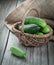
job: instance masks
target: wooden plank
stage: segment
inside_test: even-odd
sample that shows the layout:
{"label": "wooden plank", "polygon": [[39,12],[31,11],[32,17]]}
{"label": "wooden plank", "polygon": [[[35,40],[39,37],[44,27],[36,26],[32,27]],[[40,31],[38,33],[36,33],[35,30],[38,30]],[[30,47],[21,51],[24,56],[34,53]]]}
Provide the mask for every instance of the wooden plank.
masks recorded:
{"label": "wooden plank", "polygon": [[[44,45],[40,47],[26,47],[20,43],[16,36],[14,34],[10,33],[10,34],[7,47],[6,50],[3,61],[2,65],[7,65],[5,64],[12,65],[16,65],[14,64],[19,65],[48,65],[47,52],[47,45]],[[26,58],[24,59],[19,58],[12,55],[10,51],[10,47],[12,46],[15,46],[20,48],[26,52]]]}
{"label": "wooden plank", "polygon": [[[5,48],[7,44],[8,39],[7,39],[9,36],[9,31],[4,24],[5,17],[9,14],[7,13],[11,13],[9,12],[12,11],[15,7],[17,2],[13,0],[11,1],[12,0],[3,1],[5,0],[1,1],[0,2],[0,64],[2,62],[3,56],[5,52]],[[14,5],[13,6],[13,4],[14,4]]]}
{"label": "wooden plank", "polygon": [[[26,65],[24,64],[28,65],[26,64],[32,64],[33,58],[32,60],[33,56],[33,52],[32,54],[33,50],[33,48],[27,47],[26,47],[20,43],[19,42],[19,41],[16,37],[16,36],[11,33],[10,34],[10,35],[7,48],[5,53],[2,65],[7,65],[5,64],[13,65],[17,64],[15,65]],[[16,46],[24,50],[27,54],[25,59],[21,59],[16,57],[11,54],[9,49],[10,49],[11,46]]]}
{"label": "wooden plank", "polygon": [[48,56],[47,58],[48,54],[48,51],[47,53],[48,49],[46,44],[44,44],[41,48],[41,53],[42,53],[41,57],[40,61],[41,59],[41,65],[48,65]]}
{"label": "wooden plank", "polygon": [[51,40],[48,45],[48,49],[49,59],[49,65],[54,65],[54,41],[52,42]]}
{"label": "wooden plank", "polygon": [[4,57],[2,65],[7,65],[5,64],[10,65],[16,65],[14,64],[19,65],[20,65],[24,63],[25,63],[25,59],[16,58],[16,57],[11,54],[10,49],[11,46],[16,46],[22,49],[26,52],[26,47],[22,46],[19,42],[17,38],[15,37],[16,36],[11,33],[10,34],[10,38],[9,36],[8,44]]}
{"label": "wooden plank", "polygon": [[36,64],[37,65],[48,65],[47,52],[47,45],[45,43],[45,45],[35,48],[34,53],[34,65]]}
{"label": "wooden plank", "polygon": [[7,43],[6,43],[8,36],[9,32],[10,31],[6,29],[8,28],[4,28],[4,29],[0,34],[0,63],[1,63],[3,56],[2,58],[4,51],[5,47]]}

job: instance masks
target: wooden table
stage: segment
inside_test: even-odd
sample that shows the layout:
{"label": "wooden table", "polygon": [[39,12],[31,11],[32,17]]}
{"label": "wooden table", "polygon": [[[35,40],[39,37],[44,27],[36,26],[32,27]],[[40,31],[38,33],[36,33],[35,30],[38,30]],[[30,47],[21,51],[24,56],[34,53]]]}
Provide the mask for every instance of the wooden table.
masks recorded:
{"label": "wooden table", "polygon": [[[19,43],[19,41],[16,36],[9,31],[4,24],[5,17],[13,10],[17,7],[19,3],[23,1],[24,0],[5,0],[7,1],[3,0],[1,1],[0,2],[0,65],[54,65],[54,42],[53,41],[49,41],[47,45],[44,45],[40,47],[26,47]],[[11,54],[10,50],[9,50],[11,46],[16,46],[24,50],[27,54],[25,59],[23,59],[16,57]]]}

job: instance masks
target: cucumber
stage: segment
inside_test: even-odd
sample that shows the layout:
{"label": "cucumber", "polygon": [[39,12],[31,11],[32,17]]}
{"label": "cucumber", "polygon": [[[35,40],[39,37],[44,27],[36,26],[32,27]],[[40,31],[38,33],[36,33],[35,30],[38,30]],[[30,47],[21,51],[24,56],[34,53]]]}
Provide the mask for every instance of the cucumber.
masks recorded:
{"label": "cucumber", "polygon": [[[40,27],[34,24],[26,24],[28,25],[24,25],[24,32],[27,33],[35,34],[38,30],[39,32]],[[19,26],[19,30],[21,31],[22,26]]]}
{"label": "cucumber", "polygon": [[35,24],[43,28],[47,25],[46,24],[45,20],[35,17],[31,16],[29,16],[25,18],[25,24]]}
{"label": "cucumber", "polygon": [[41,32],[37,32],[36,34],[41,36],[42,35],[44,34]]}
{"label": "cucumber", "polygon": [[50,28],[47,24],[47,26],[43,28],[42,32],[45,33],[45,34],[50,32]]}
{"label": "cucumber", "polygon": [[13,46],[13,47],[10,48],[11,53],[16,56],[23,58],[25,58],[26,54],[26,53],[19,48]]}

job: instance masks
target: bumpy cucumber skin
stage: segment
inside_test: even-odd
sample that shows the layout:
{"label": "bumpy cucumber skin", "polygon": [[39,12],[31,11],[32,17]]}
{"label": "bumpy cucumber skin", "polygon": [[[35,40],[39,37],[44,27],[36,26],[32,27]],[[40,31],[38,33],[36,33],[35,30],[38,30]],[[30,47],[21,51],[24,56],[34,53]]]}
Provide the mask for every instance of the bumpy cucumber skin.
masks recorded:
{"label": "bumpy cucumber skin", "polygon": [[26,53],[19,48],[13,46],[13,47],[10,48],[11,53],[16,56],[23,58],[25,58],[26,54]]}
{"label": "bumpy cucumber skin", "polygon": [[43,28],[47,25],[46,24],[45,20],[35,17],[31,16],[29,16],[25,18],[25,24],[36,24],[41,27]]}
{"label": "bumpy cucumber skin", "polygon": [[46,34],[50,32],[50,28],[47,24],[47,26],[43,28],[42,32]]}
{"label": "bumpy cucumber skin", "polygon": [[[39,32],[40,27],[34,24],[26,24],[28,25],[24,25],[24,32],[27,33],[35,34],[38,30]],[[19,26],[19,30],[21,30],[22,26]]]}

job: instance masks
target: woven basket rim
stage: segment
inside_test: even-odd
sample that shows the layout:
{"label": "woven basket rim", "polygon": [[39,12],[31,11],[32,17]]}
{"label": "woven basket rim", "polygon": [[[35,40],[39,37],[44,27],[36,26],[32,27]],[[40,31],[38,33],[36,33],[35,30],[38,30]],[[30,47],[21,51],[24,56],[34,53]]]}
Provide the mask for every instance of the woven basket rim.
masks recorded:
{"label": "woven basket rim", "polygon": [[14,24],[12,28],[14,31],[27,35],[27,36],[36,37],[42,38],[43,37],[47,37],[53,34],[53,30],[50,26],[51,31],[50,32],[46,34],[41,36],[39,35],[26,33],[22,33],[22,32],[16,29],[16,26],[22,23],[20,22],[18,22]]}

